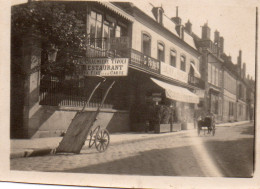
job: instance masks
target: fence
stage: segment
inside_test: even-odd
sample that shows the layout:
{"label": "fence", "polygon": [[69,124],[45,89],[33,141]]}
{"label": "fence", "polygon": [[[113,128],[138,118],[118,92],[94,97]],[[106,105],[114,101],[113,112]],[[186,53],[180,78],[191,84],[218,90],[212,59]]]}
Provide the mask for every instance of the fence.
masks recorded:
{"label": "fence", "polygon": [[[41,80],[40,91],[40,105],[58,106],[79,107],[83,107],[87,100],[90,94],[94,87],[92,86],[85,86],[87,85],[86,78],[72,78],[64,80],[60,80],[59,78],[52,76],[48,77]],[[95,93],[92,99],[86,106],[87,107],[97,107],[99,106],[103,96],[103,91],[102,89],[98,89]],[[112,100],[108,98],[103,105],[103,108],[112,108],[113,106],[111,101]]]}

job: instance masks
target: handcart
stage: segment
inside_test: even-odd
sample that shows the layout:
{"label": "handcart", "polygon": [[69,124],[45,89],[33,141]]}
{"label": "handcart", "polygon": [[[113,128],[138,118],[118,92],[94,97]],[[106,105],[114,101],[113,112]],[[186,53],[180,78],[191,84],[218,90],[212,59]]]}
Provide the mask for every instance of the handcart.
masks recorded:
{"label": "handcart", "polygon": [[104,129],[99,126],[92,128],[95,122],[102,106],[109,92],[113,85],[114,85],[115,81],[112,82],[108,88],[100,104],[95,112],[88,112],[84,111],[86,104],[88,104],[97,89],[102,83],[106,81],[104,77],[103,80],[98,83],[93,90],[88,99],[85,103],[81,111],[77,112],[69,126],[67,131],[59,145],[57,149],[56,148],[56,153],[79,153],[88,138],[89,142],[88,145],[90,149],[94,144],[98,152],[104,152],[108,148],[110,140],[109,132],[105,129]]}
{"label": "handcart", "polygon": [[205,136],[207,133],[207,135],[211,135],[214,136],[215,134],[215,121],[213,117],[211,116],[207,116],[203,119],[198,121],[198,125],[197,130],[198,136],[200,136],[200,133],[203,132]]}

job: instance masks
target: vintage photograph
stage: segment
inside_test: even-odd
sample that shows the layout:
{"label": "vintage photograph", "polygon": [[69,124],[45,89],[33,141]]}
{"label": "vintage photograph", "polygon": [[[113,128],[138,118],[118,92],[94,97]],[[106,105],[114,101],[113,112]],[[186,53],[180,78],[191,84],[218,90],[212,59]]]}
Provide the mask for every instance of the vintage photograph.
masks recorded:
{"label": "vintage photograph", "polygon": [[10,14],[10,167],[10,172],[62,174],[65,181],[66,174],[79,175],[97,175],[147,176],[151,178],[159,176],[177,178],[183,177],[214,178],[236,178],[253,179],[255,175],[256,161],[256,79],[258,20],[258,9],[254,3],[248,4],[241,0],[236,1],[168,1],[164,0],[126,1],[17,1],[12,2]]}

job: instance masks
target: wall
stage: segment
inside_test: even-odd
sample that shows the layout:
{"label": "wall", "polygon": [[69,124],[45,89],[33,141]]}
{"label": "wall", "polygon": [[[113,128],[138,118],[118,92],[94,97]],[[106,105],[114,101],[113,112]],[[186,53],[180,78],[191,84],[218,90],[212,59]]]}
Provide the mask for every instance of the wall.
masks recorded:
{"label": "wall", "polygon": [[[39,110],[35,116],[34,114],[34,118],[38,120],[38,125],[36,124],[29,128],[29,134],[30,138],[46,137],[61,136],[62,133],[66,132],[67,129],[75,115],[77,111],[75,110],[78,108],[64,108],[66,107],[61,108],[50,106],[41,106]],[[119,132],[125,132],[130,131],[129,116],[128,111],[119,111],[107,110],[103,109],[99,114],[96,121],[93,126],[94,127],[99,125],[103,128],[107,128],[110,133]],[[91,112],[96,110],[95,109],[85,109]]]}
{"label": "wall", "polygon": [[193,60],[197,69],[200,70],[199,65],[199,61],[195,53],[191,52],[192,50],[189,49],[175,39],[171,38],[165,34],[166,35],[161,35],[163,32],[154,27],[146,21],[140,18],[137,18],[133,25],[133,29],[132,44],[132,48],[136,50],[141,52],[142,50],[142,32],[145,32],[151,35],[151,55],[152,57],[157,59],[157,49],[158,41],[164,42],[165,46],[165,63],[169,64],[170,60],[170,50],[172,49],[176,51],[177,52],[176,63],[176,67],[180,69],[180,59],[181,55],[185,55],[186,57],[186,72],[188,73],[190,69],[190,61]]}

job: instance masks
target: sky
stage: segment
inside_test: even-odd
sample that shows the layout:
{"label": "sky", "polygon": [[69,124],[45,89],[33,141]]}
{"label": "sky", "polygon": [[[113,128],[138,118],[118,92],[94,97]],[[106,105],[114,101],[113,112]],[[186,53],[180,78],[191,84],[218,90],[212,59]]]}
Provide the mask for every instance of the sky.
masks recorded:
{"label": "sky", "polygon": [[237,62],[237,57],[240,49],[242,52],[242,62],[246,64],[246,72],[255,79],[255,41],[256,5],[260,5],[260,0],[170,0],[160,0],[154,1],[148,0],[154,5],[162,5],[166,15],[169,17],[173,17],[176,16],[176,6],[178,6],[178,14],[182,19],[182,24],[185,24],[189,19],[192,24],[192,31],[200,37],[201,37],[201,27],[208,21],[208,25],[211,29],[211,39],[214,40],[214,33],[217,29],[220,33],[220,35],[224,37],[224,50],[226,54],[231,56],[234,64],[238,63]]}
{"label": "sky", "polygon": [[[226,54],[231,56],[234,64],[238,63],[237,62],[237,57],[240,49],[242,52],[242,62],[246,64],[246,73],[255,78],[255,30],[256,6],[260,4],[260,0],[147,0],[156,6],[162,5],[166,15],[169,17],[174,17],[176,14],[176,6],[178,6],[179,17],[183,18],[182,19],[182,24],[185,24],[189,19],[192,24],[192,29],[194,33],[201,37],[201,27],[208,21],[208,25],[211,29],[211,39],[214,40],[214,34],[215,30],[219,30],[220,35],[224,37],[224,50]],[[27,2],[27,0],[12,0],[13,4]]]}

